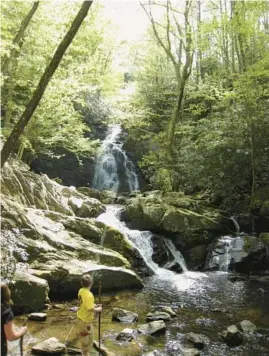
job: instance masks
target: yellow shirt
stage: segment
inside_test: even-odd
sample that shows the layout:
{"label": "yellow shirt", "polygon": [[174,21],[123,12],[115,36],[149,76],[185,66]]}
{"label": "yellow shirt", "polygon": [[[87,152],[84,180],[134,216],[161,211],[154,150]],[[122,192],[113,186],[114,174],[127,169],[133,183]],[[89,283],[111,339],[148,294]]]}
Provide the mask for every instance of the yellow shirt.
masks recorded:
{"label": "yellow shirt", "polygon": [[84,287],[79,290],[78,294],[79,304],[79,309],[77,313],[77,317],[83,321],[86,322],[91,322],[93,321],[94,309],[93,311],[94,305],[94,297],[93,295],[87,287]]}

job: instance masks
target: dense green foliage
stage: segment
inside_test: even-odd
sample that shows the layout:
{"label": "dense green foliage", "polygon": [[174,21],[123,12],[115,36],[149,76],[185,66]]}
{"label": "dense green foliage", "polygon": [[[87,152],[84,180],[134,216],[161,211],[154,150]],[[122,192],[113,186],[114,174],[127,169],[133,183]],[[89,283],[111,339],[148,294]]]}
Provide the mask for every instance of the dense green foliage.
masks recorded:
{"label": "dense green foliage", "polygon": [[[149,26],[147,34],[142,41],[130,48],[127,66],[132,67],[131,85],[136,87],[135,95],[123,96],[121,90],[115,100],[114,117],[123,124],[129,132],[127,143],[154,189],[171,190],[183,190],[189,193],[210,192],[216,201],[228,207],[243,200],[248,200],[258,187],[268,184],[269,148],[269,91],[268,86],[269,80],[269,3],[265,1],[236,1],[222,0],[206,2],[189,0],[177,2],[167,0],[160,3],[153,0],[143,4],[141,11],[147,13]],[[94,130],[107,118],[109,111],[104,104],[103,96],[112,96],[122,86],[122,78],[112,68],[113,58],[120,52],[110,24],[102,18],[101,5],[95,3],[49,84],[39,106],[20,140],[20,146],[13,148],[22,158],[25,147],[34,156],[60,146],[79,154],[94,154],[98,145]],[[80,6],[77,2],[41,1],[26,30],[23,41],[20,46],[12,42],[32,4],[27,2],[3,1],[1,5],[2,62],[9,58],[11,64],[6,72],[1,72],[3,134],[7,136],[20,116],[35,89],[40,77]]]}
{"label": "dense green foliage", "polygon": [[[20,140],[21,146],[17,148],[20,157],[24,148],[28,148],[35,155],[58,146],[64,147],[79,154],[85,153],[94,154],[97,146],[96,140],[88,140],[87,133],[90,129],[90,125],[86,125],[80,110],[76,110],[74,103],[80,102],[80,106],[86,106],[82,92],[100,92],[108,95],[117,84],[117,78],[111,74],[111,57],[116,43],[110,35],[110,24],[105,21],[100,21],[100,6],[96,3],[91,9],[79,32],[68,50],[50,83],[41,102]],[[2,73],[2,106],[4,115],[2,119],[4,135],[8,135],[25,108],[45,68],[79,8],[80,2],[63,2],[47,1],[40,3],[38,8],[26,30],[24,41],[22,47],[17,49],[16,58],[11,58],[12,68],[8,73]],[[12,41],[18,30],[21,22],[33,4],[25,2],[5,1],[2,4],[2,36],[3,42],[2,61],[11,56],[14,45]]]}
{"label": "dense green foliage", "polygon": [[[172,173],[177,176],[177,189],[192,193],[208,191],[212,193],[216,202],[231,206],[243,199],[248,199],[258,186],[268,184],[269,148],[269,92],[268,17],[269,3],[265,1],[253,2],[234,2],[223,0],[208,3],[193,2],[191,17],[193,27],[199,29],[198,35],[193,35],[193,49],[195,53],[192,74],[188,80],[185,91],[184,109],[181,119],[177,121],[175,132],[173,161],[169,162],[166,155],[168,127],[177,97],[176,76],[173,70],[173,65],[151,30],[148,34],[147,43],[143,48],[144,53],[137,48],[137,91],[129,108],[132,112],[132,119],[124,122],[130,133],[130,142],[137,145],[138,156],[142,168],[155,189],[170,190],[174,189],[172,178]],[[167,24],[164,20],[160,33]]]}

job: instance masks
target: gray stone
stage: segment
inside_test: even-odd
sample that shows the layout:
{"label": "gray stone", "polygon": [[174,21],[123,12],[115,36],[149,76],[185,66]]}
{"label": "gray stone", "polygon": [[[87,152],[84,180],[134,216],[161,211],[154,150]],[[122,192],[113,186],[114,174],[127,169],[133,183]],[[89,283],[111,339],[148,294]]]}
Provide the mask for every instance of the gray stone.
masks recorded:
{"label": "gray stone", "polygon": [[147,322],[148,321],[161,320],[166,321],[170,321],[171,319],[171,315],[165,312],[159,311],[157,311],[153,313],[148,313],[146,317]]}
{"label": "gray stone", "polygon": [[135,331],[134,329],[126,328],[124,330],[119,333],[116,337],[117,340],[120,341],[131,341],[135,336]]}
{"label": "gray stone", "polygon": [[244,320],[239,323],[238,324],[239,329],[244,332],[250,333],[254,333],[257,329],[256,325],[250,321],[248,320]]}
{"label": "gray stone", "polygon": [[47,313],[31,313],[28,318],[29,320],[38,321],[45,321],[47,318]]}
{"label": "gray stone", "polygon": [[57,339],[54,337],[53,337],[43,341],[32,347],[32,352],[36,354],[45,354],[49,355],[60,354],[64,354],[66,351],[66,346]]}
{"label": "gray stone", "polygon": [[170,306],[164,306],[162,309],[163,312],[167,313],[172,317],[176,317],[176,313],[174,312]]}
{"label": "gray stone", "polygon": [[191,349],[185,348],[187,349],[182,349],[180,355],[185,356],[200,356],[200,352],[199,350],[194,348],[189,348]]}
{"label": "gray stone", "polygon": [[134,322],[138,320],[138,314],[132,312],[124,309],[118,308],[114,308],[112,312],[112,320],[122,322],[130,323]]}
{"label": "gray stone", "polygon": [[153,321],[149,323],[141,325],[138,328],[138,332],[142,333],[143,334],[147,334],[152,335],[156,333],[163,332],[165,332],[166,328],[166,326],[163,320],[158,320],[160,321]]}
{"label": "gray stone", "polygon": [[14,278],[14,283],[10,287],[12,294],[12,299],[16,307],[26,309],[30,311],[39,310],[43,309],[46,302],[48,296],[49,290],[48,282],[45,280],[29,274],[22,272],[16,271]]}
{"label": "gray stone", "polygon": [[221,335],[222,338],[228,346],[232,347],[241,345],[243,341],[243,335],[236,326],[237,325],[230,325]]}
{"label": "gray stone", "polygon": [[201,334],[197,334],[192,332],[185,334],[186,339],[190,342],[198,349],[203,349],[206,343],[207,344],[209,341],[209,339],[205,336]]}

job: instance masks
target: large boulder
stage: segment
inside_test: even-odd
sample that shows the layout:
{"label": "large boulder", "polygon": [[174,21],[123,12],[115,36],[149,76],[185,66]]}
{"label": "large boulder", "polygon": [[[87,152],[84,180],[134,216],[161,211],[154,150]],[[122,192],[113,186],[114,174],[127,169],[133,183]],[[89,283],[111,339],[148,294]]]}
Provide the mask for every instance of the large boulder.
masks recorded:
{"label": "large boulder", "polygon": [[43,309],[48,297],[49,289],[48,282],[45,280],[24,272],[19,272],[19,271],[15,273],[14,279],[14,283],[10,287],[12,294],[12,301],[13,299],[15,309],[31,311],[34,311]]}
{"label": "large boulder", "polygon": [[85,273],[89,273],[92,275],[95,282],[93,286],[93,290],[95,293],[98,289],[98,281],[102,281],[102,290],[107,291],[125,289],[140,289],[144,286],[142,280],[131,270],[121,267],[110,267],[92,262],[88,260],[82,261],[74,259],[63,261],[53,261],[43,264],[39,263],[39,268],[33,268],[30,270],[32,274],[48,281],[52,295],[59,296],[68,294],[70,296],[76,296],[81,284],[81,276]]}
{"label": "large boulder", "polygon": [[236,326],[237,325],[230,325],[221,335],[222,338],[228,346],[233,347],[241,345],[243,342],[243,335]]}
{"label": "large boulder", "polygon": [[189,248],[206,243],[208,243],[208,235],[203,234],[204,230],[214,233],[224,231],[231,227],[232,223],[229,219],[223,216],[215,209],[211,208],[204,203],[195,202],[195,200],[178,193],[168,195],[162,195],[159,191],[145,196],[139,196],[131,199],[124,209],[121,214],[121,218],[127,222],[130,227],[145,230],[151,230],[155,232],[175,234],[179,237],[177,243],[185,248]]}

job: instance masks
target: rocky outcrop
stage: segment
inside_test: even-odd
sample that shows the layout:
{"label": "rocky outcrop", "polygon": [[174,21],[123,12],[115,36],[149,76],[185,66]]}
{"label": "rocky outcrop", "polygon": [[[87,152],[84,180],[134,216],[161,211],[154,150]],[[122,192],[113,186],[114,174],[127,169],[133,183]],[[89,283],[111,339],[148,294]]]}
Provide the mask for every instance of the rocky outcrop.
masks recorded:
{"label": "rocky outcrop", "polygon": [[51,152],[51,154],[41,154],[31,162],[31,168],[35,173],[40,174],[47,174],[51,179],[56,178],[60,178],[63,184],[67,186],[86,186],[91,184],[91,180],[94,175],[95,162],[92,156],[78,158],[76,154],[67,150],[62,147],[58,147]]}
{"label": "rocky outcrop", "polygon": [[[51,294],[66,294],[75,295],[80,286],[80,278],[83,273],[90,272],[94,277],[96,281],[101,280],[103,290],[131,288],[141,288],[143,285],[141,280],[131,268],[137,257],[137,253],[122,234],[118,231],[95,219],[101,212],[105,211],[104,205],[98,200],[85,195],[78,191],[73,187],[64,187],[52,181],[45,175],[40,176],[30,172],[27,166],[14,161],[5,166],[2,173],[2,226],[4,239],[9,240],[11,235],[13,242],[4,246],[11,251],[17,265],[17,271],[23,271],[24,275],[20,273],[16,275],[16,294],[19,299],[15,302],[18,306],[33,310],[42,308],[47,298],[47,290],[49,284]],[[27,295],[26,287],[35,284],[33,288],[34,294],[27,298],[21,295],[21,290]]]}
{"label": "rocky outcrop", "polygon": [[223,231],[227,231],[228,227],[232,228],[231,222],[227,218],[223,216],[215,209],[209,207],[204,201],[191,198],[181,193],[174,192],[172,193],[164,193],[157,191],[153,192],[147,192],[130,200],[123,210],[121,217],[133,228],[148,230],[163,233],[170,233],[176,235],[176,243],[186,248],[190,248],[208,242],[209,234],[204,235],[200,232],[208,231],[214,233]]}

